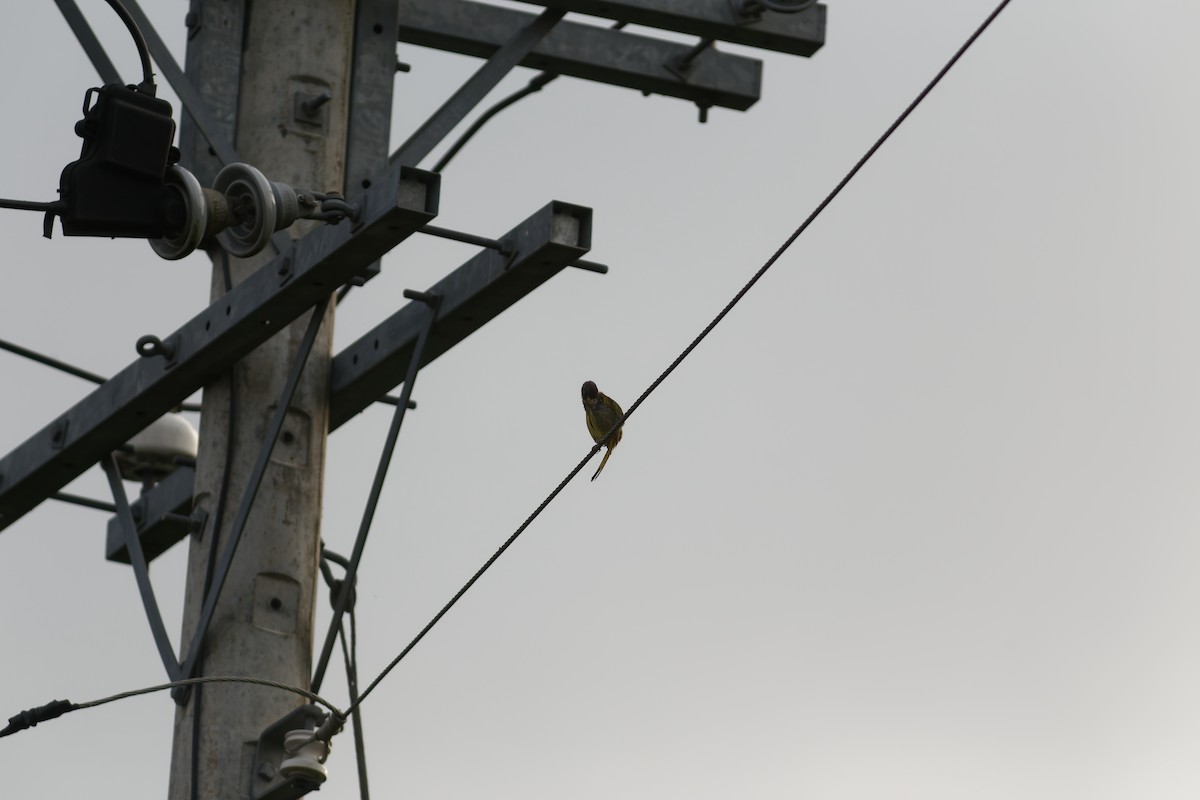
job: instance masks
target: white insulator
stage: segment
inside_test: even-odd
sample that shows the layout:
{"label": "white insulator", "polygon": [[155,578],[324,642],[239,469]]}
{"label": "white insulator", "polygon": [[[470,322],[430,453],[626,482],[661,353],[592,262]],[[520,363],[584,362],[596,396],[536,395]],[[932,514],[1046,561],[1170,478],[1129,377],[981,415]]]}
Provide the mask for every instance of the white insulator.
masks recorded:
{"label": "white insulator", "polygon": [[290,756],[280,764],[279,773],[286,780],[301,778],[317,784],[323,783],[328,778],[328,772],[324,764],[330,750],[329,743],[314,739],[313,731],[305,729],[291,730],[284,736],[284,747]]}
{"label": "white insulator", "polygon": [[174,234],[149,240],[151,247],[160,257],[170,260],[180,259],[192,253],[200,245],[208,226],[208,209],[201,185],[192,173],[176,164],[168,168],[165,177],[166,184],[182,197],[186,218],[180,230]]}
{"label": "white insulator", "polygon": [[263,250],[278,227],[278,207],[274,187],[258,169],[244,163],[232,163],[221,169],[215,179],[213,188],[225,196],[237,222],[218,234],[218,240],[231,255],[241,258],[247,257]]}

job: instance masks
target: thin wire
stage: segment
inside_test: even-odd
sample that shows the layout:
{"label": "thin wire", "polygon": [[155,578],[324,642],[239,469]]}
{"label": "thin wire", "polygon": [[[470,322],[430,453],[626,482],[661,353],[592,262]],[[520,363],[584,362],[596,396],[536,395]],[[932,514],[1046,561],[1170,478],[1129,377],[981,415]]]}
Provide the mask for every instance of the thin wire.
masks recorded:
{"label": "thin wire", "polygon": [[[108,379],[100,375],[21,346],[4,340],[0,340],[0,350],[4,350],[44,365],[99,385],[105,383]],[[199,412],[201,407],[197,404],[183,403],[179,405],[180,410]]]}
{"label": "thin wire", "polygon": [[347,709],[347,714],[354,713],[366,698],[392,669],[402,660],[515,541],[533,521],[582,469],[601,447],[597,443],[590,451],[521,525],[454,595],[395,658],[370,684]]}
{"label": "thin wire", "polygon": [[297,687],[266,679],[240,676],[200,676],[119,693],[100,699],[83,703],[74,704],[72,710],[86,709],[133,697],[184,686],[191,686],[209,683],[242,683],[269,687],[297,694],[325,707],[336,716],[345,717],[337,707],[316,693]]}
{"label": "thin wire", "polygon": [[347,714],[353,713],[379,684],[407,655],[514,542],[582,469],[601,447],[644,401],[710,333],[824,210],[918,106],[1011,1],[1002,0],[999,4],[925,87],[832,190],[718,314],[627,410],[600,442],[596,443],[587,454],[500,547],[453,596],[347,708]]}
{"label": "thin wire", "polygon": [[[455,156],[484,125],[500,112],[522,99],[541,90],[546,85],[561,76],[558,72],[543,71],[531,79],[525,87],[502,99],[481,114],[455,142],[432,168],[433,172],[441,172]],[[619,21],[610,26],[610,30],[621,30],[627,23]]]}
{"label": "thin wire", "polygon": [[476,119],[472,124],[455,142],[432,168],[432,172],[441,172],[455,156],[484,125],[500,112],[527,96],[539,91],[547,84],[559,77],[559,73],[543,72],[532,78],[526,86],[496,103]]}
{"label": "thin wire", "polygon": [[72,375],[96,384],[103,384],[107,379],[97,374],[72,365],[62,361],[1,339],[0,348],[14,354]]}

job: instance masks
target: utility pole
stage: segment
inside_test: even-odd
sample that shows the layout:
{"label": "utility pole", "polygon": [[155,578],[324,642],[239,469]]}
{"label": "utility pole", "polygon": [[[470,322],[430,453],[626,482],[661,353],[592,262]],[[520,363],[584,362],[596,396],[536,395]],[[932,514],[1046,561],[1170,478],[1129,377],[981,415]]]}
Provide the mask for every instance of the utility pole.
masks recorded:
{"label": "utility pole", "polygon": [[[352,587],[416,373],[569,266],[603,274],[608,267],[582,259],[591,248],[592,212],[588,207],[553,199],[495,238],[432,225],[441,204],[439,171],[490,116],[562,75],[694,102],[703,123],[712,107],[746,110],[760,98],[762,62],[715,48],[718,41],[809,56],[824,44],[825,6],[808,0],[544,0],[539,13],[465,0],[189,0],[187,61],[182,70],[135,0],[112,3],[135,36],[146,86],[152,86],[150,56],[181,98],[179,165],[168,166],[169,118],[161,102],[125,86],[73,0],[55,0],[106,85],[86,112],[92,123],[63,202],[12,204],[62,216],[64,235],[145,236],[162,258],[178,258],[203,245],[214,256],[210,305],[171,333],[137,340],[138,358],[0,459],[0,532],[94,465],[104,468],[113,494],[105,557],[131,566],[156,646],[171,681],[201,676],[241,677],[306,688],[323,680],[352,591],[334,592],[334,616],[315,660],[313,641],[326,435],[373,403],[387,400],[397,407],[341,586]],[[171,800],[292,800],[320,784],[320,764],[287,748],[284,736],[325,716],[277,688],[225,682],[178,688],[169,793]],[[409,302],[333,356],[333,290],[370,279],[381,257],[418,232],[471,244],[478,252],[426,290],[405,289]],[[388,152],[397,41],[482,58],[482,66],[394,151]],[[194,467],[174,449],[172,467],[130,504],[117,463],[152,422],[204,388],[199,452]],[[169,640],[148,574],[148,563],[185,537],[190,544],[180,653]],[[517,65],[540,70],[526,88],[484,111],[430,172],[419,167]],[[622,30],[627,23],[696,37],[686,44]],[[610,18],[608,29],[563,18],[572,12]],[[161,140],[162,165],[148,163],[145,144]],[[130,200],[118,227],[107,205]]]}
{"label": "utility pole", "polygon": [[[327,430],[333,310],[329,305],[293,397],[199,655],[197,675],[252,675],[306,688],[311,677],[322,492]],[[321,191],[341,190],[344,177],[354,0],[248,0],[240,10],[237,3],[201,3],[192,23],[192,46],[220,53],[230,36],[243,57],[233,97],[212,96],[231,89],[211,70],[192,78],[215,109],[234,102],[234,145],[240,157],[276,180]],[[313,312],[307,313],[231,367],[231,375],[205,387],[194,505],[209,514],[203,530],[191,538],[183,626],[183,660],[197,623],[215,558],[229,533],[283,387]],[[270,688],[241,684],[220,684],[193,690],[176,713],[169,798],[243,798],[249,794],[256,743],[264,727],[296,707],[296,697]],[[227,259],[234,286],[276,255],[270,250],[246,259]],[[222,255],[214,250],[212,300],[226,293]],[[292,226],[288,233],[299,238],[312,224]],[[204,65],[189,57],[189,72],[206,71]],[[219,524],[220,538],[214,551],[212,537]]]}

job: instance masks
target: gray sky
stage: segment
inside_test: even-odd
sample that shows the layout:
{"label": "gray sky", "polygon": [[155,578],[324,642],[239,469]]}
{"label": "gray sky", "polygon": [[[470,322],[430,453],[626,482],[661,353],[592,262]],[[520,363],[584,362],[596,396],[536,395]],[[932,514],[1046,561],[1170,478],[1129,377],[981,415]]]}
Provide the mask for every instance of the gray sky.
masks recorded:
{"label": "gray sky", "polygon": [[[363,706],[373,790],[377,796],[543,798],[1193,798],[1200,792],[1199,588],[1200,448],[1196,243],[1199,116],[1196,110],[1195,4],[1017,0],[885,148],[703,345],[637,412],[600,480],[573,483]],[[825,46],[812,60],[766,54],[763,99],[747,113],[715,110],[703,126],[688,103],[564,78],[493,120],[444,174],[440,225],[496,236],[553,198],[595,208],[593,259],[612,265],[608,276],[566,271],[422,373],[360,575],[360,670],[365,681],[380,670],[589,449],[577,389],[589,377],[625,405],[642,392],[829,190],[990,10],[993,0],[834,1]],[[47,503],[0,535],[1,718],[60,697],[80,702],[165,680],[129,568],[103,561],[105,514]],[[204,257],[164,263],[143,242],[41,237],[38,214],[0,212],[7,252],[0,335],[101,373],[130,363],[139,335],[168,333],[206,306],[209,269]],[[163,694],[75,713],[0,742],[6,797],[160,797],[165,794],[174,704]],[[94,73],[51,2],[24,2],[0,30],[8,123],[1,130],[0,196],[51,200],[61,168],[79,155],[72,128]],[[335,339],[343,346],[474,252],[461,245],[413,239],[385,260],[385,275],[339,308]],[[349,552],[388,416],[372,409],[331,437],[323,534],[332,549]],[[0,452],[6,452],[92,389],[79,380],[0,352]],[[413,72],[397,76],[395,136],[403,139],[479,62],[405,46]],[[178,547],[152,565],[168,629],[178,637],[185,555]],[[80,2],[124,76],[135,76],[134,51],[101,0]],[[358,797],[350,735],[337,739],[323,800]],[[145,0],[146,10],[181,58],[185,2]],[[93,469],[70,490],[103,498],[103,478]],[[345,706],[341,669],[334,669],[324,693]],[[495,95],[522,87],[532,73],[518,69]]]}

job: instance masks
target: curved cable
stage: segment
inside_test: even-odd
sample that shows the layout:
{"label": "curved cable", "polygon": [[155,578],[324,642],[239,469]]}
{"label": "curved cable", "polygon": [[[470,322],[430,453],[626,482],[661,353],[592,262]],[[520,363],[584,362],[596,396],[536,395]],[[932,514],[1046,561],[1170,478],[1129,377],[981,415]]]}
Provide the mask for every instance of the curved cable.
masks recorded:
{"label": "curved cable", "polygon": [[335,723],[345,716],[337,707],[316,693],[297,687],[270,680],[245,676],[203,676],[184,679],[115,694],[96,700],[76,704],[66,700],[57,700],[43,706],[22,712],[9,719],[9,725],[0,732],[0,737],[10,735],[70,712],[94,707],[133,697],[176,688],[211,683],[241,683],[269,687],[297,694],[329,710]]}
{"label": "curved cable", "polygon": [[347,708],[347,714],[354,713],[370,693],[408,654],[515,541],[581,470],[586,464],[650,395],[712,331],[836,197],[918,106],[1012,0],[1002,0],[998,5],[917,96],[873,144],[831,191],[703,330],[630,406],[612,428],[569,473],[500,547],[453,596]]}
{"label": "curved cable", "polygon": [[432,172],[441,172],[455,156],[483,126],[501,111],[527,96],[539,91],[547,84],[559,77],[559,73],[543,72],[532,78],[526,86],[494,104],[476,119],[472,124],[455,142],[432,168]]}
{"label": "curved cable", "polygon": [[244,676],[200,676],[124,692],[89,702],[74,704],[72,710],[77,710],[94,707],[124,699],[179,687],[211,683],[242,683],[270,687],[300,695],[324,707],[337,717],[344,717],[341,711],[334,705],[316,693],[297,687],[271,680]]}
{"label": "curved cable", "polygon": [[119,0],[106,0],[128,29],[137,48],[143,74],[143,82],[140,88],[147,93],[153,95],[154,91],[153,70],[148,46],[144,37],[130,13]]}
{"label": "curved cable", "polygon": [[[441,172],[455,156],[484,125],[500,112],[523,98],[539,91],[546,85],[560,76],[558,72],[544,71],[530,79],[526,86],[496,103],[479,116],[455,142],[432,168],[433,172]],[[619,30],[627,26],[624,21],[616,21],[609,30]]]}

